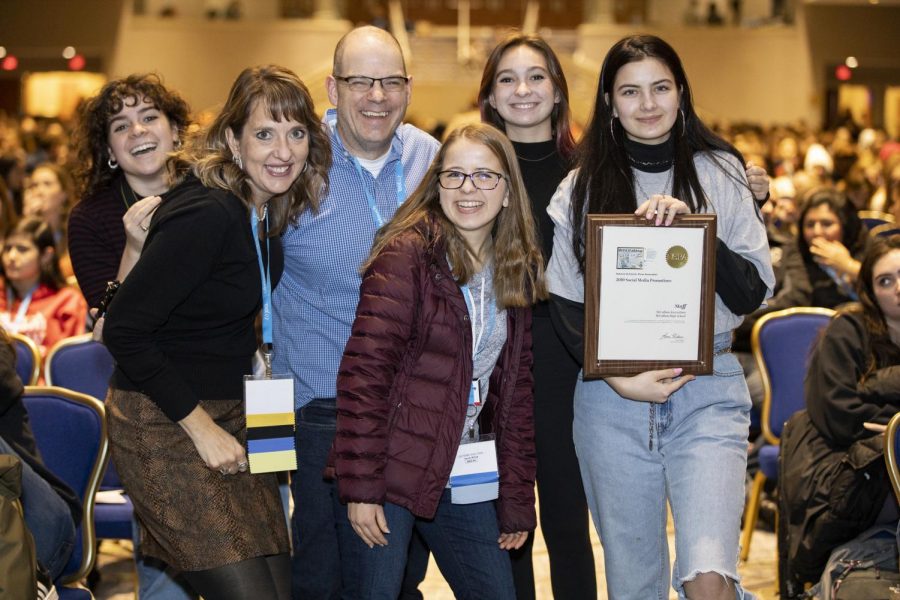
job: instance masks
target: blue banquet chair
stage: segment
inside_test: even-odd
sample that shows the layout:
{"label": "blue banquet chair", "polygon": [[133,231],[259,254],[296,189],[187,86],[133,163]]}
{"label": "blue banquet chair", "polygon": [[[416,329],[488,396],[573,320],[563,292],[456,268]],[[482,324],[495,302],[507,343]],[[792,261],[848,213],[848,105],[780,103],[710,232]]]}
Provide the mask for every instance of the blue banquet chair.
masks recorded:
{"label": "blue banquet chair", "polygon": [[900,503],[900,463],[897,462],[900,457],[900,430],[900,413],[896,413],[889,423],[888,423],[884,438],[884,453],[890,480],[895,495]]}
{"label": "blue banquet chair", "polygon": [[870,230],[870,237],[890,237],[894,235],[900,235],[900,224],[890,223],[885,223],[875,227]]}
{"label": "blue banquet chair", "polygon": [[894,217],[889,213],[871,210],[861,210],[857,212],[860,219],[868,230],[872,230],[877,227],[887,224],[894,224]]}
{"label": "blue banquet chair", "polygon": [[91,599],[94,595],[80,584],[91,570],[96,558],[96,549],[93,519],[94,500],[108,457],[108,443],[104,405],[93,397],[57,387],[43,386],[27,386],[23,395],[23,402],[28,413],[37,446],[47,467],[70,487],[81,498],[83,505],[82,520],[76,531],[76,540],[72,555],[57,583],[61,600]]}
{"label": "blue banquet chair", "polygon": [[[45,379],[48,385],[58,386],[91,396],[102,401],[106,398],[108,383],[115,367],[114,359],[104,345],[93,340],[91,334],[84,334],[61,340],[51,348],[45,361]],[[133,502],[124,494],[125,503],[119,504],[96,503],[95,508],[95,532],[97,539],[132,539]],[[123,487],[113,462],[109,461],[101,483],[101,490],[117,490]]]}
{"label": "blue banquet chair", "polygon": [[33,340],[21,334],[9,332],[8,334],[14,345],[16,352],[16,371],[24,385],[35,385],[38,383],[41,369],[41,358],[39,349]]}
{"label": "blue banquet chair", "polygon": [[749,555],[751,539],[757,522],[761,496],[765,482],[769,479],[777,480],[780,437],[785,423],[795,412],[805,408],[804,381],[808,365],[808,359],[822,329],[836,312],[832,309],[813,307],[799,307],[781,310],[766,314],[755,323],[751,335],[752,350],[762,376],[764,395],[761,426],[765,441],[759,452],[759,469],[754,478],[745,510],[741,541],[740,560],[745,561]]}

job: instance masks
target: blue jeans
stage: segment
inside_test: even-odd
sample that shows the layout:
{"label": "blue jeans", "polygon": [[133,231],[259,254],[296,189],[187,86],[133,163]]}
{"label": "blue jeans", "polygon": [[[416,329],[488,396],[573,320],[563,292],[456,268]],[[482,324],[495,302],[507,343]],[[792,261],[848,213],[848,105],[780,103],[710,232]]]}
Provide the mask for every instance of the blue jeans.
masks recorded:
{"label": "blue jeans", "polygon": [[341,538],[342,559],[345,571],[345,585],[343,597],[348,600],[397,600],[402,584],[409,546],[414,530],[418,531],[433,554],[442,574],[458,599],[516,600],[509,553],[500,549],[498,542],[499,532],[494,502],[460,505],[451,504],[448,489],[442,496],[433,520],[419,519],[406,509],[388,502],[384,506],[385,517],[390,531],[387,546],[369,549],[353,530],[343,506],[342,518],[338,513],[338,526]]}
{"label": "blue jeans", "polygon": [[142,556],[140,552],[140,536],[138,522],[132,519],[132,535],[135,565],[139,587],[138,596],[139,600],[195,600],[199,597],[186,582],[180,572],[156,558]]}
{"label": "blue jeans", "polygon": [[22,487],[21,502],[26,524],[34,539],[38,562],[48,570],[52,579],[56,580],[62,573],[71,555],[75,540],[75,526],[69,507],[50,485],[23,460],[4,439],[0,437],[0,454],[9,454],[20,458],[22,466]]}
{"label": "blue jeans", "polygon": [[[671,507],[674,521],[676,558],[671,584],[681,598],[685,598],[683,584],[706,572],[715,572],[736,582],[737,598],[753,598],[739,586],[737,570],[740,521],[743,508],[750,400],[741,366],[730,352],[714,358],[714,375],[702,376],[682,387],[662,405],[620,398],[604,381],[577,381],[575,397],[574,439],[588,503],[604,549],[608,594],[618,600],[667,599],[670,571],[666,530],[666,501]],[[716,336],[717,347],[727,346],[729,338]]]}
{"label": "blue jeans", "polygon": [[291,488],[294,504],[292,523],[293,555],[292,560],[292,599],[297,600],[336,600],[340,598],[341,582],[341,567],[336,528],[334,518],[334,505],[337,501],[334,483],[323,478],[323,471],[334,439],[336,423],[336,411],[334,399],[312,401],[296,411],[296,428],[295,435],[298,468],[291,481]]}

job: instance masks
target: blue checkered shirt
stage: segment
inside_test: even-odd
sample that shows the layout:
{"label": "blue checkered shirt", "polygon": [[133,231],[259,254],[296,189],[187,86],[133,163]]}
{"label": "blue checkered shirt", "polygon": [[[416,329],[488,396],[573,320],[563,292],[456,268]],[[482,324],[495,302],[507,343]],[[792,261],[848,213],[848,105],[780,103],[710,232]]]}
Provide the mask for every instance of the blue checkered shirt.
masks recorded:
{"label": "blue checkered shirt", "polygon": [[294,376],[295,408],[300,408],[314,398],[335,398],[337,370],[350,332],[359,298],[360,276],[358,269],[369,253],[377,227],[365,191],[366,187],[373,192],[378,212],[385,221],[389,220],[404,197],[398,197],[396,162],[402,161],[405,194],[411,193],[423,178],[440,144],[433,138],[410,124],[401,124],[394,135],[388,158],[377,179],[364,169],[359,172],[337,134],[335,109],[330,109],[323,119],[330,133],[333,163],[329,173],[329,190],[317,213],[304,212],[295,226],[289,226],[282,238],[285,262],[283,274],[273,296],[274,373]]}

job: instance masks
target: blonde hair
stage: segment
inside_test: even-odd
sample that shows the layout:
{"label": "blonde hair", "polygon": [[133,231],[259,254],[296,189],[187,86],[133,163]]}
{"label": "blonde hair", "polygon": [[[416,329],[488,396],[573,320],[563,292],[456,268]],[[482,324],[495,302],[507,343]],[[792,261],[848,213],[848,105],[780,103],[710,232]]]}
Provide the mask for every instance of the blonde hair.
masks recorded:
{"label": "blonde hair", "polygon": [[479,123],[467,125],[452,131],[440,149],[421,183],[409,198],[397,211],[394,216],[377,234],[369,257],[363,265],[362,270],[367,269],[384,248],[393,240],[407,231],[429,221],[437,225],[455,278],[460,285],[465,284],[477,270],[472,258],[475,253],[444,214],[440,205],[438,173],[443,170],[444,161],[449,148],[458,140],[464,139],[486,146],[499,159],[508,187],[508,206],[502,209],[496,219],[492,230],[493,242],[491,252],[494,263],[493,285],[498,305],[503,308],[528,306],[547,297],[542,252],[537,240],[536,230],[530,203],[521,175],[513,147],[504,134],[491,125]]}

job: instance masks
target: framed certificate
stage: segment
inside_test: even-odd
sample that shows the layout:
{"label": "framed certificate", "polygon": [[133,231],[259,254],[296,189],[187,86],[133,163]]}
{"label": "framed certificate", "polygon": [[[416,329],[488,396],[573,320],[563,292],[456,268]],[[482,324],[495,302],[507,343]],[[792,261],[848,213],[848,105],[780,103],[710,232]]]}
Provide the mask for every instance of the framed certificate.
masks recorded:
{"label": "framed certificate", "polygon": [[712,372],[715,294],[716,215],[678,215],[670,226],[654,226],[651,221],[632,215],[591,215],[586,218],[584,379],[636,374],[650,370],[679,367],[687,374],[708,374]]}

